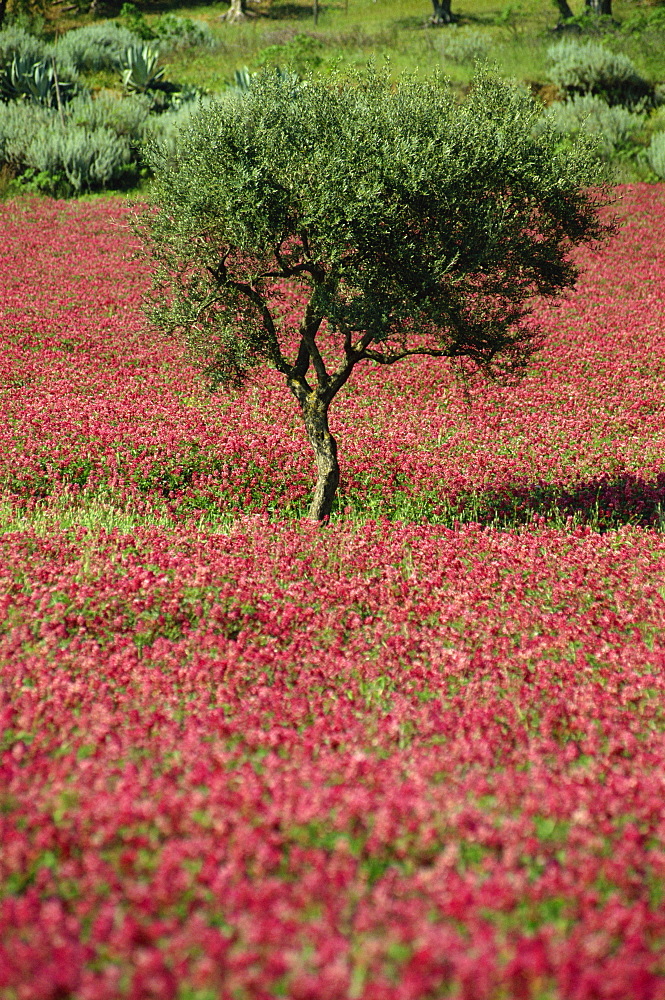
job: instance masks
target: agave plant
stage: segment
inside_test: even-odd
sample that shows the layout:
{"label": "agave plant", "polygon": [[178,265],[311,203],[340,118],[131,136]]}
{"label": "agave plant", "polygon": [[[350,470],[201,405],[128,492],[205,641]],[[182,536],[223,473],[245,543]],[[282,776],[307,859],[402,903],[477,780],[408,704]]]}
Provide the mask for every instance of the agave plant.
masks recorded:
{"label": "agave plant", "polygon": [[73,93],[74,85],[69,81],[59,79],[54,63],[48,59],[35,62],[32,58],[16,55],[11,62],[0,70],[0,95],[4,101],[25,99],[46,106],[53,107],[66,102]]}
{"label": "agave plant", "polygon": [[137,45],[126,48],[125,56],[125,64],[122,75],[123,83],[127,90],[144,93],[154,87],[162,79],[164,72],[164,68],[157,68],[160,53],[157,47],[146,44],[141,46]]}
{"label": "agave plant", "polygon": [[[248,94],[258,74],[250,72],[249,67],[245,66],[239,70],[235,70],[234,77],[234,82],[229,89],[234,92],[245,95]],[[290,70],[283,70],[280,66],[275,66],[273,71],[277,78],[291,85],[296,86],[300,83],[300,78],[298,74]]]}
{"label": "agave plant", "polygon": [[244,66],[241,70],[235,70],[234,77],[234,89],[244,94],[249,92],[252,84],[252,75],[248,67]]}

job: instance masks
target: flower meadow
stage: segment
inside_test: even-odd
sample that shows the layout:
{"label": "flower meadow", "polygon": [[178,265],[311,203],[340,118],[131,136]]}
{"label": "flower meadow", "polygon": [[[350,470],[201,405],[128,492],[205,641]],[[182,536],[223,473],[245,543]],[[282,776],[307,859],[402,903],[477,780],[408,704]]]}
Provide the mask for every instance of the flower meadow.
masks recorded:
{"label": "flower meadow", "polygon": [[[79,494],[111,496],[116,507],[192,520],[254,512],[279,518],[305,511],[313,482],[313,463],[296,404],[277,373],[262,374],[240,395],[211,394],[176,344],[148,329],[140,306],[149,281],[144,263],[131,259],[134,248],[122,202],[112,200],[86,203],[10,203],[2,209],[0,334],[3,341],[0,375],[4,419],[0,428],[0,490],[18,509]],[[358,369],[331,409],[331,429],[339,438],[343,480],[340,509],[354,515],[450,523],[462,520],[515,524],[544,516],[605,526],[658,524],[665,499],[663,396],[665,380],[665,238],[665,186],[623,187],[615,212],[625,222],[619,236],[603,251],[580,254],[585,271],[576,294],[556,308],[537,306],[533,317],[549,338],[529,376],[518,387],[472,386],[470,403],[443,362],[419,359],[387,369],[377,366]],[[284,294],[282,307],[287,323],[298,304]]]}
{"label": "flower meadow", "polygon": [[[149,278],[134,250],[122,202],[9,202],[0,209],[2,251],[0,485],[4,503],[0,551],[0,999],[16,1000],[665,1000],[665,396],[665,186],[620,188],[620,234],[605,251],[580,255],[585,271],[577,292],[555,308],[538,304],[534,318],[549,336],[529,376],[518,387],[476,387],[466,399],[446,367],[423,363],[358,372],[331,414],[345,476],[339,512],[325,531],[301,519],[314,471],[294,406],[276,377],[266,376],[235,395],[209,395],[177,344],[146,326],[139,306]],[[104,524],[84,519],[92,508],[108,512]]]}

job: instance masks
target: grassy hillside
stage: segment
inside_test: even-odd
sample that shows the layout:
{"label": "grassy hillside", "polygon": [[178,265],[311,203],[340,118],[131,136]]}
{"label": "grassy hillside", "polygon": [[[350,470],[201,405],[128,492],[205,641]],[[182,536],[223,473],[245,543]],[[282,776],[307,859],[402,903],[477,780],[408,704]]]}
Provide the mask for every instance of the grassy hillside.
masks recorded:
{"label": "grassy hillside", "polygon": [[[370,59],[388,60],[395,73],[407,70],[424,76],[439,70],[462,85],[473,75],[474,56],[486,56],[503,74],[539,84],[547,83],[547,49],[559,36],[553,31],[558,15],[554,5],[540,0],[505,3],[500,0],[463,0],[452,5],[459,22],[453,27],[432,27],[427,23],[433,7],[425,0],[331,0],[320,5],[319,20],[315,25],[310,0],[265,1],[249,6],[253,16],[241,25],[227,24],[223,19],[228,3],[171,7],[172,12],[208,23],[219,42],[217,49],[199,52],[184,50],[168,59],[167,75],[171,80],[217,90],[232,81],[235,70],[247,65],[251,70],[266,64],[293,64],[298,69],[325,72],[335,64],[362,66]],[[658,82],[665,81],[665,30],[649,29],[631,33],[617,27],[603,39],[614,50],[626,52],[644,75]],[[615,3],[615,14],[620,26],[653,8],[620,0]],[[56,25],[59,32],[82,20],[60,17]],[[159,12],[145,15],[149,24]],[[460,35],[466,43],[454,45]]]}

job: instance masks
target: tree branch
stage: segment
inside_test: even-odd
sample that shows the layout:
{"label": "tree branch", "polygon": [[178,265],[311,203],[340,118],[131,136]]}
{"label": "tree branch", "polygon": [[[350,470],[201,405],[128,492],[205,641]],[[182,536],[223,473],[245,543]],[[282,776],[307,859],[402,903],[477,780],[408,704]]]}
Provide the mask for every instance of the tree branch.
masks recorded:
{"label": "tree branch", "polygon": [[281,273],[267,272],[260,277],[289,277],[304,273],[309,273],[317,284],[325,280],[326,272],[323,266],[312,261],[307,234],[304,229],[300,234],[303,253],[307,260],[299,264],[291,265],[285,261],[281,249],[285,236],[281,237],[279,245],[274,248],[274,255],[281,269]]}
{"label": "tree branch", "polygon": [[294,376],[304,379],[311,363],[311,356],[309,350],[305,341],[301,338],[297,357],[293,369]]}
{"label": "tree branch", "polygon": [[391,365],[404,358],[416,356],[425,356],[438,358],[455,356],[455,352],[430,348],[418,348],[406,350],[395,354],[386,354],[372,350],[363,350],[359,355],[359,360],[366,359],[373,360],[380,364]]}
{"label": "tree branch", "polygon": [[329,403],[344,385],[350,376],[359,358],[352,358],[347,360],[346,364],[342,365],[335,374],[329,381],[328,387],[325,396],[326,402]]}
{"label": "tree branch", "polygon": [[233,288],[251,301],[260,311],[264,329],[268,336],[268,355],[275,368],[288,377],[291,373],[291,367],[282,354],[276,332],[272,314],[261,296],[252,285],[233,279],[229,275],[225,256],[220,262],[217,268],[209,270],[219,285],[224,285]]}
{"label": "tree branch", "polygon": [[315,269],[308,264],[301,264],[290,267],[278,258],[278,261],[284,270],[278,271],[272,271],[262,272],[258,277],[259,279],[272,278],[287,278],[302,273],[308,273],[315,277]]}
{"label": "tree branch", "polygon": [[227,279],[225,283],[247,297],[260,310],[264,328],[268,336],[268,353],[271,361],[278,370],[287,376],[291,374],[292,367],[283,356],[280,348],[272,316],[268,307],[258,292],[249,284],[232,279]]}
{"label": "tree branch", "polygon": [[323,317],[314,313],[311,298],[306,307],[305,312],[300,328],[301,344],[299,351],[299,358],[303,345],[308,352],[315,371],[320,388],[327,390],[330,381],[330,377],[325,366],[322,356],[316,343],[316,335],[320,327]]}

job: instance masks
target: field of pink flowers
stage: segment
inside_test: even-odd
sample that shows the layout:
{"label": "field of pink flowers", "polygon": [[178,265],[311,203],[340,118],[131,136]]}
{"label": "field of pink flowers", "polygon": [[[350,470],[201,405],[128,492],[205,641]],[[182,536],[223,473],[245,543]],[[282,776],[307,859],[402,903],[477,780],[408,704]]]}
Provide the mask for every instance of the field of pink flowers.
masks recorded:
{"label": "field of pink flowers", "polygon": [[[298,519],[312,483],[312,464],[292,401],[273,377],[234,396],[208,396],[177,346],[145,327],[139,313],[146,268],[133,260],[121,202],[4,204],[1,210],[0,492],[11,515],[0,541],[0,999],[9,1000],[665,1000],[665,240],[665,186],[623,188],[621,234],[605,252],[583,255],[587,270],[578,292],[557,309],[538,307],[536,318],[550,334],[537,366],[518,389],[480,388],[467,403],[445,367],[425,363],[360,373],[332,412],[345,478],[340,515],[326,531]],[[134,531],[41,527],[29,519],[54,503],[87,504],[98,496],[137,516]],[[169,528],[147,523],[155,511],[170,518]]]}
{"label": "field of pink flowers", "polygon": [[[137,509],[164,507],[176,515],[247,511],[282,516],[303,511],[313,481],[313,463],[293,399],[276,374],[247,389],[241,397],[211,396],[174,344],[145,329],[140,306],[147,279],[144,265],[134,260],[121,201],[86,203],[39,203],[3,207],[0,228],[0,333],[3,345],[0,367],[4,421],[0,427],[0,492],[20,504],[77,490],[112,489],[116,500]],[[602,524],[656,524],[665,495],[662,461],[665,444],[663,390],[665,383],[665,187],[640,185],[624,189],[617,211],[627,225],[606,251],[581,255],[588,269],[576,295],[558,308],[537,308],[535,318],[551,336],[538,364],[518,389],[476,389],[469,407],[444,362],[422,359],[387,370],[378,366],[357,370],[331,412],[332,430],[339,435],[343,482],[342,507],[356,514],[449,522],[454,518],[513,522],[551,513]]]}

